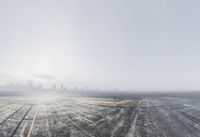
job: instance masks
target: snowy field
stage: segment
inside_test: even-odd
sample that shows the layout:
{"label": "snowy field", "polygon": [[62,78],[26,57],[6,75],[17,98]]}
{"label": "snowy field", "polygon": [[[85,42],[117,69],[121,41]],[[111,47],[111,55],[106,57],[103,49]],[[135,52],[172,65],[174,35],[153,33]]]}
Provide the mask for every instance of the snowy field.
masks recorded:
{"label": "snowy field", "polygon": [[127,99],[123,98],[103,98],[81,97],[65,98],[43,97],[15,97],[0,97],[0,137],[75,137],[196,137],[200,136],[200,102],[197,101],[174,97],[146,98],[131,98]]}

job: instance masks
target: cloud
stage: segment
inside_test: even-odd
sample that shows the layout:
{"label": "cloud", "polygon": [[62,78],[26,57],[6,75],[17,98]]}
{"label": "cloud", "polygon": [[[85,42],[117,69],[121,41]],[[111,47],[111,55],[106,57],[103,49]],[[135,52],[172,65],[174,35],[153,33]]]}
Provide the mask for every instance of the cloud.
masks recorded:
{"label": "cloud", "polygon": [[55,79],[55,77],[49,74],[35,74],[32,76],[40,79],[49,80]]}

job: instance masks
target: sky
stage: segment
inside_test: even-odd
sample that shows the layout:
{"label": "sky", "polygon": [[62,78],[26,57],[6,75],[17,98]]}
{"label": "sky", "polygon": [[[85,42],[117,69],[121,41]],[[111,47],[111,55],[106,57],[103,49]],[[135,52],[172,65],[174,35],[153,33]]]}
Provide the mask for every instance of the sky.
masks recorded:
{"label": "sky", "polygon": [[12,81],[23,82],[29,80],[48,85],[55,83],[57,84],[62,83],[68,86],[85,86],[104,89],[111,88],[115,88],[146,91],[167,90],[173,91],[178,90],[200,90],[200,20],[199,16],[200,10],[200,0],[102,0],[36,0],[32,1],[22,0],[1,0],[0,6],[0,84],[5,84]]}

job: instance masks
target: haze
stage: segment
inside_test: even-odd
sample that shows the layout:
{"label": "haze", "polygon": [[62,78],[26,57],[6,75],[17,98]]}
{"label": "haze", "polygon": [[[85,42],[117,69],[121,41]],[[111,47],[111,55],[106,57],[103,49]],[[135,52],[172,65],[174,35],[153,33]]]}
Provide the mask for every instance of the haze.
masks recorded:
{"label": "haze", "polygon": [[71,0],[65,1],[57,0],[53,1],[49,0],[19,1],[12,0],[10,1],[0,1],[0,81],[1,85],[11,82],[31,80],[49,85],[53,83],[62,83],[68,85],[88,86],[94,88],[116,88],[134,90],[172,90],[200,90],[200,53],[199,55],[200,47],[200,22],[199,15],[200,11],[199,7],[200,3],[198,0],[143,0],[145,1],[137,0],[101,0],[97,1],[91,0]]}

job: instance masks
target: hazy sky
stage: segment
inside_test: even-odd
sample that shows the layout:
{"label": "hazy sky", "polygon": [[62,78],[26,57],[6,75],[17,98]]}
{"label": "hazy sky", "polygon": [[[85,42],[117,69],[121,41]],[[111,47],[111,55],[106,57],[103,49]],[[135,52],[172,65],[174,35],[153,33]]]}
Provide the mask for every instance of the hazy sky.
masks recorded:
{"label": "hazy sky", "polygon": [[44,83],[64,83],[66,86],[74,84],[85,86],[101,88],[116,88],[138,90],[193,90],[200,89],[200,4],[200,0],[98,0],[34,0],[30,1],[26,0],[0,0],[0,83],[3,84],[13,81],[17,81],[22,82],[28,80]]}

